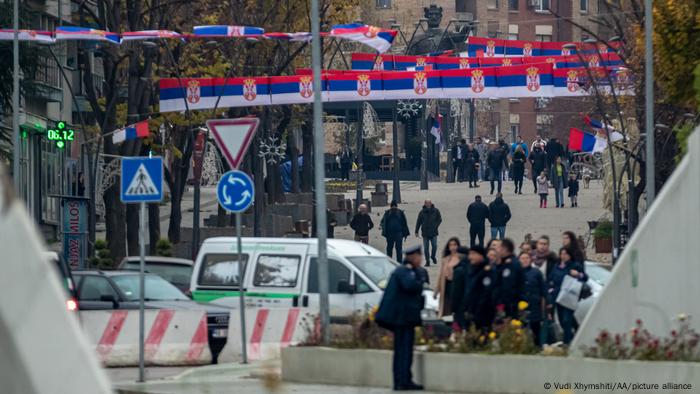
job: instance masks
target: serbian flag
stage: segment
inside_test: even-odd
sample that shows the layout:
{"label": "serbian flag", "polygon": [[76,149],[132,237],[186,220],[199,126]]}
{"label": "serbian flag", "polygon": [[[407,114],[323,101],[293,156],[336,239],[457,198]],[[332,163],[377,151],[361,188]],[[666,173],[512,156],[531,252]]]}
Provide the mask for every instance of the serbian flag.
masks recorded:
{"label": "serbian flag", "polygon": [[558,68],[564,68],[569,67],[567,61],[567,57],[563,56],[536,56],[532,57],[525,57],[521,58],[524,65],[526,64],[549,63],[553,65],[555,69]]}
{"label": "serbian flag", "polygon": [[308,32],[285,33],[283,32],[271,32],[269,33],[264,33],[263,37],[270,39],[277,39],[286,40],[294,42],[310,42],[312,39],[312,34]]}
{"label": "serbian flag", "polygon": [[120,143],[126,140],[132,140],[134,139],[148,137],[150,133],[149,131],[148,120],[144,120],[131,125],[125,127],[116,131],[112,135],[112,142],[116,144],[116,143]]}
{"label": "serbian flag", "polygon": [[421,99],[440,98],[444,97],[442,90],[439,71],[395,71],[393,72],[386,72],[382,73],[384,96],[384,100],[405,99]]}
{"label": "serbian flag", "polygon": [[524,58],[515,56],[513,57],[501,57],[495,58],[484,57],[476,58],[479,62],[479,67],[493,67],[506,66],[519,65],[524,63]]}
{"label": "serbian flag", "polygon": [[116,33],[90,28],[69,26],[68,26],[64,26],[55,28],[55,40],[84,40],[103,41],[116,44],[120,44],[120,36]]}
{"label": "serbian flag", "polygon": [[159,80],[160,92],[160,112],[183,111],[187,110],[220,108],[270,105],[269,88],[269,77],[230,77],[228,78],[192,78],[188,79],[168,78],[163,78]]}
{"label": "serbian flag", "polygon": [[430,132],[435,138],[435,144],[437,145],[441,143],[441,127],[442,125],[443,115],[439,114],[438,113],[437,117],[433,117]]}
{"label": "serbian flag", "polygon": [[[50,43],[55,42],[51,32],[46,31],[26,30],[18,30],[18,41],[29,41]],[[14,40],[14,29],[0,29],[0,41],[9,41]]]}
{"label": "serbian flag", "polygon": [[342,24],[333,26],[330,31],[329,36],[355,41],[371,47],[381,53],[385,52],[390,49],[397,32],[396,30],[389,30],[358,23]]}
{"label": "serbian flag", "polygon": [[504,46],[505,56],[521,56],[523,57],[540,56],[540,43],[538,42],[527,41],[517,40],[504,40]]}
{"label": "serbian flag", "polygon": [[467,39],[468,52],[469,56],[488,57],[502,57],[505,53],[505,47],[504,40],[502,39],[479,37],[470,36]]}
{"label": "serbian flag", "polygon": [[373,70],[375,71],[394,70],[394,56],[389,54],[380,54],[358,53],[351,53],[351,66],[352,70]]}
{"label": "serbian flag", "polygon": [[559,97],[576,97],[585,96],[589,94],[585,88],[587,79],[586,71],[581,68],[557,68],[553,70],[554,96]]}
{"label": "serbian flag", "polygon": [[497,77],[496,79],[497,68],[492,67],[488,68],[479,68],[456,70],[446,70],[440,71],[443,94],[445,98],[494,98],[498,96]]}
{"label": "serbian flag", "polygon": [[552,97],[553,93],[552,89],[553,85],[552,77],[553,67],[551,64],[525,64],[508,67],[497,67],[497,73],[498,93],[500,98],[541,97]]}
{"label": "serbian flag", "polygon": [[610,137],[612,142],[623,140],[624,136],[619,132],[615,131],[614,127],[610,126],[611,125],[603,124],[602,122],[592,118],[588,115],[584,115],[583,118],[584,122],[590,127],[600,132],[605,133],[611,132]]}
{"label": "serbian flag", "polygon": [[414,69],[418,67],[425,67],[434,64],[435,59],[431,57],[425,56],[396,55],[394,57],[394,70],[405,70]]}
{"label": "serbian flag", "polygon": [[121,34],[121,40],[124,41],[146,40],[157,39],[164,39],[168,38],[173,39],[182,39],[183,35],[177,32],[168,30],[142,30],[144,31],[125,32]]}
{"label": "serbian flag", "polygon": [[194,26],[192,37],[199,38],[215,38],[238,37],[258,37],[264,35],[264,29],[259,27],[243,26],[219,25],[203,25],[203,26]]}
{"label": "serbian flag", "polygon": [[344,72],[346,73],[328,75],[328,93],[329,101],[333,102],[352,101],[379,100],[383,99],[382,81],[382,75],[378,72]]}
{"label": "serbian flag", "polygon": [[451,57],[441,56],[434,58],[434,62],[436,70],[443,70],[466,69],[479,67],[479,58],[459,57]]}
{"label": "serbian flag", "polygon": [[607,141],[603,138],[585,132],[576,128],[571,128],[569,135],[569,142],[568,146],[569,150],[588,153],[595,153],[604,151],[607,146]]}
{"label": "serbian flag", "polygon": [[[571,55],[576,54],[577,50],[564,47],[568,45],[573,43],[570,42],[539,42],[540,48],[540,56],[567,56]],[[576,43],[577,47],[579,47],[581,43]]]}
{"label": "serbian flag", "polygon": [[[271,102],[273,105],[284,104],[296,104],[313,103],[314,98],[313,83],[313,75],[289,75],[287,76],[273,76],[269,77],[270,81],[270,88]],[[322,91],[321,93],[323,101],[328,101],[328,95],[326,90],[327,80],[327,75],[322,75],[321,87]]]}

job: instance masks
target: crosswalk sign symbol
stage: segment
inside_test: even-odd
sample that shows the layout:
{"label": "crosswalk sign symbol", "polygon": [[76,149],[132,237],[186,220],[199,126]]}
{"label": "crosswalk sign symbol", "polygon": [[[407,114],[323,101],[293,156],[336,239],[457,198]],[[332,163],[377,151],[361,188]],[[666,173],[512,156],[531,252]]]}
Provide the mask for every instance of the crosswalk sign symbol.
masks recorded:
{"label": "crosswalk sign symbol", "polygon": [[135,157],[131,158],[123,158],[121,170],[121,200],[126,203],[135,202],[158,202],[162,200],[163,178],[163,171],[162,158],[158,157],[146,158],[148,157]]}

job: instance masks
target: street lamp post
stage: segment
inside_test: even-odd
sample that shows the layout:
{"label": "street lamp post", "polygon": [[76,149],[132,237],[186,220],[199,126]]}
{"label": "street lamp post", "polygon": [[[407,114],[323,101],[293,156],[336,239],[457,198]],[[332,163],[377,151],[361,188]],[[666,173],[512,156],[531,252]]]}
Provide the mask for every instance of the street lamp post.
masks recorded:
{"label": "street lamp post", "polygon": [[651,206],[655,197],[655,136],[653,124],[654,124],[654,92],[653,69],[653,15],[652,0],[644,0],[645,16],[645,114],[646,146],[646,181],[647,207]]}

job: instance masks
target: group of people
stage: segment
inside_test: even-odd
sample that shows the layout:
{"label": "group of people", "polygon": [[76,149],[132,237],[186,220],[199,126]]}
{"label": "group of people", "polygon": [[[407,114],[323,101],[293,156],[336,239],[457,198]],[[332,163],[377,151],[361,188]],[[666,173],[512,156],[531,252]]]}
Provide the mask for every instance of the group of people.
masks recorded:
{"label": "group of people", "polygon": [[531,169],[530,175],[535,193],[540,195],[540,208],[546,208],[550,184],[555,194],[556,207],[564,207],[565,202],[563,191],[568,188],[568,195],[571,200],[571,207],[577,207],[577,196],[579,191],[577,174],[569,174],[569,155],[564,146],[554,137],[548,141],[538,135],[529,148],[520,135],[516,141],[509,146],[504,140],[489,141],[477,136],[475,143],[469,143],[463,138],[451,151],[453,175],[455,180],[462,182],[467,181],[470,188],[479,187],[479,181],[488,181],[490,185],[490,194],[502,192],[502,183],[504,179],[513,179],[515,194],[522,194],[526,165],[529,161]]}

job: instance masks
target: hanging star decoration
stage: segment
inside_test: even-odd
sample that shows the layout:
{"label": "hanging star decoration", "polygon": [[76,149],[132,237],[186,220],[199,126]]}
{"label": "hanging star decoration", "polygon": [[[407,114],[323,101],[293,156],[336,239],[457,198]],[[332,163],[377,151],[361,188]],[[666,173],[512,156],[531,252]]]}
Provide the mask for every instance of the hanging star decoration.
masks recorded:
{"label": "hanging star decoration", "polygon": [[259,151],[258,156],[263,159],[269,164],[273,164],[281,162],[285,156],[285,147],[281,145],[281,142],[278,137],[271,136],[266,139],[262,139],[259,146]]}
{"label": "hanging star decoration", "polygon": [[418,115],[421,105],[417,100],[398,100],[397,105],[397,113],[405,119],[409,119],[413,117]]}

